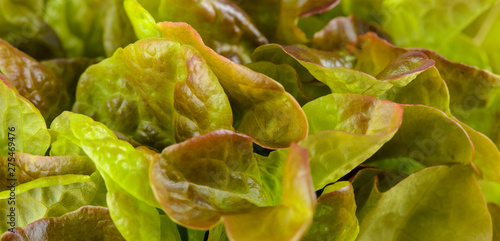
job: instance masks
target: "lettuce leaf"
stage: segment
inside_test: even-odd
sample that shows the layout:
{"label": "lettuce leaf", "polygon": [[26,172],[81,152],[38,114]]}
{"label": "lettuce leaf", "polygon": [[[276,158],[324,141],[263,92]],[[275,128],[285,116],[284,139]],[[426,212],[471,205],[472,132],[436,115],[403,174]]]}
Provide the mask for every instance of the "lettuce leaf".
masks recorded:
{"label": "lettuce leaf", "polygon": [[200,36],[190,25],[183,23],[161,22],[156,25],[151,15],[137,4],[134,9],[127,10],[137,36],[146,37],[155,37],[159,33],[165,38],[176,41],[183,45],[189,45],[198,51],[216,76],[228,97],[233,111],[235,129],[250,136],[259,144],[266,147],[279,148],[288,147],[292,142],[302,140],[307,135],[307,123],[304,115],[299,105],[293,97],[285,91],[281,85],[272,79],[249,69],[217,54],[203,43]]}
{"label": "lettuce leaf", "polygon": [[[165,148],[160,155],[155,156],[150,169],[150,179],[155,195],[168,215],[176,222],[186,227],[200,229],[208,229],[216,225],[221,219],[222,215],[248,211],[259,206],[266,206],[270,204],[270,194],[263,186],[263,181],[267,180],[262,178],[258,164],[252,152],[252,142],[249,137],[226,130],[217,130]],[[219,143],[215,147],[211,143]]]}
{"label": "lettuce leaf", "polygon": [[101,173],[108,176],[121,187],[138,199],[154,207],[160,207],[154,196],[150,185],[148,171],[152,156],[154,152],[148,149],[134,149],[131,144],[117,139],[116,135],[103,124],[95,121],[86,116],[69,112],[65,112],[54,120],[51,126],[51,130],[57,133],[58,137],[64,137],[66,143],[71,143],[81,148],[86,155],[93,161],[97,169]]}
{"label": "lettuce leaf", "polygon": [[322,188],[327,184],[336,181],[367,159],[392,138],[400,126],[403,118],[403,108],[398,104],[384,100],[378,100],[374,97],[350,94],[330,94],[308,103],[303,108],[307,116],[310,126],[309,137],[298,143],[309,151],[312,175],[316,191]]}
{"label": "lettuce leaf", "polygon": [[[260,61],[271,58],[275,59],[274,63],[288,63],[294,61],[306,68],[315,79],[322,82],[328,86],[333,93],[347,93],[372,95],[378,97],[394,86],[401,87],[405,86],[413,80],[418,74],[434,65],[434,60],[429,60],[426,55],[418,52],[408,52],[395,57],[379,72],[374,76],[354,69],[351,56],[341,52],[329,52],[312,49],[301,45],[283,46],[272,44],[262,46],[255,50],[252,56],[255,61]],[[357,59],[356,66],[361,60]]]}
{"label": "lettuce leaf", "polygon": [[4,241],[11,240],[18,240],[22,241],[35,240],[42,240],[53,241],[67,239],[78,241],[95,240],[103,240],[118,241],[125,240],[119,233],[109,215],[108,209],[104,207],[88,206],[84,206],[77,210],[66,214],[60,217],[48,218],[36,221],[23,228],[17,228],[12,232],[7,232],[3,234],[0,240]]}
{"label": "lettuce leaf", "polygon": [[313,220],[313,215],[316,208],[316,197],[309,168],[308,156],[307,150],[294,143],[290,147],[283,174],[282,189],[282,197],[280,205],[271,207],[260,207],[245,213],[224,215],[223,218],[227,234],[230,240],[241,241],[262,240],[269,241],[273,240],[298,241],[308,230]]}
{"label": "lettuce leaf", "polygon": [[[491,240],[492,236],[491,219],[483,196],[476,180],[475,175],[470,166],[455,165],[451,167],[439,166],[424,169],[411,175],[387,191],[381,193],[377,186],[356,177],[353,184],[356,191],[356,202],[358,206],[357,216],[360,221],[360,232],[357,240],[407,240],[411,239],[422,240],[448,239],[457,240],[466,240],[470,238],[481,240]],[[361,195],[360,190],[365,185],[367,195]]]}
{"label": "lettuce leaf", "polygon": [[317,199],[317,208],[314,214],[313,224],[302,240],[305,241],[319,241],[323,240],[340,241],[354,241],[358,235],[359,229],[358,221],[356,215],[356,205],[354,197],[354,191],[352,186],[348,181],[343,181],[328,186],[323,190],[323,194]]}
{"label": "lettuce leaf", "polygon": [[[103,203],[103,196],[106,192],[102,179],[97,172],[90,176],[86,175],[66,175],[43,177],[34,180],[23,184],[19,184],[15,187],[16,199],[9,199],[11,190],[7,190],[0,192],[0,209],[2,213],[9,214],[12,207],[8,201],[14,201],[15,207],[16,227],[24,227],[33,222],[42,218],[59,216],[77,209],[85,205],[105,205],[105,200]],[[3,221],[0,225],[1,230],[6,230],[12,227],[9,224]]]}
{"label": "lettuce leaf", "polygon": [[[103,123],[113,130],[121,133],[145,145],[151,146],[160,150],[167,146],[216,129],[223,128],[231,129],[233,120],[231,108],[228,99],[217,78],[210,69],[205,61],[196,50],[189,46],[180,44],[169,40],[157,38],[152,38],[139,41],[122,49],[117,50],[113,56],[87,69],[80,79],[77,89],[76,102],[73,108],[75,112],[86,114]],[[143,51],[152,53],[144,56]]]}
{"label": "lettuce leaf", "polygon": [[20,94],[33,103],[43,116],[48,124],[58,115],[63,111],[69,109],[70,105],[68,91],[67,93],[64,81],[61,79],[49,69],[31,57],[15,48],[8,43],[0,39],[0,72],[13,84]]}
{"label": "lettuce leaf", "polygon": [[[44,155],[49,147],[51,138],[46,126],[46,124],[40,112],[30,101],[19,95],[14,86],[0,73],[0,102],[0,118],[2,121],[0,133],[0,143],[3,147],[0,152],[0,157],[5,157],[9,156],[9,147],[11,147],[10,151],[23,152],[35,155]],[[9,146],[9,142],[14,143]]]}

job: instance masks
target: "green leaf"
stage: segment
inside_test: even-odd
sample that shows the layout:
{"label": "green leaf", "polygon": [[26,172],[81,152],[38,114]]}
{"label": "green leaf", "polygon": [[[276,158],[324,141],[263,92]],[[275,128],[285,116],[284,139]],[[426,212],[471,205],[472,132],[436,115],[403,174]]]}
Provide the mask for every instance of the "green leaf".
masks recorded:
{"label": "green leaf", "polygon": [[200,37],[192,27],[184,23],[161,22],[157,25],[161,32],[163,37],[175,40],[182,44],[192,46],[201,54],[219,81],[229,99],[233,112],[235,129],[250,136],[261,146],[275,148],[287,148],[292,142],[302,140],[307,135],[307,125],[305,117],[299,105],[293,97],[285,91],[281,85],[272,79],[233,62],[219,55],[203,44]]}
{"label": "green leaf", "polygon": [[376,160],[391,158],[406,157],[414,160],[426,166],[465,164],[471,163],[474,157],[474,149],[473,144],[469,136],[459,123],[450,118],[443,112],[437,109],[431,107],[416,105],[404,105],[403,121],[396,135],[379,150],[371,159]]}
{"label": "green leaf", "polygon": [[[366,94],[378,97],[394,86],[400,87],[405,86],[413,80],[418,74],[434,65],[434,61],[427,58],[424,54],[417,52],[408,52],[395,57],[382,69],[375,76],[365,73],[353,69],[351,61],[353,57],[341,52],[329,52],[312,49],[301,45],[283,46],[272,44],[259,47],[253,54],[253,59],[257,61],[271,58],[280,61],[290,62],[291,57],[310,72],[311,75],[328,86],[333,93],[343,93]],[[358,58],[357,62],[363,61]]]}
{"label": "green leaf", "polygon": [[[46,156],[38,156],[25,153],[16,153],[14,161],[9,162],[8,158],[0,157],[0,191],[6,190],[9,185],[8,179],[16,179],[19,184],[25,183],[41,177],[52,176],[56,176],[68,174],[75,174],[90,175],[95,171],[95,167],[92,161],[88,157],[84,156],[69,155],[65,156],[56,156],[52,157]],[[12,172],[15,176],[6,175]]]}
{"label": "green leaf", "polygon": [[482,178],[487,181],[495,181],[500,182],[500,163],[497,161],[500,160],[500,152],[493,142],[487,137],[483,134],[460,122],[459,122],[464,129],[467,133],[471,140],[474,148],[474,156],[473,163],[479,170],[482,174]]}
{"label": "green leaf", "polygon": [[222,222],[217,225],[209,230],[209,234],[208,239],[207,241],[229,241],[229,239],[226,234],[224,225]]}
{"label": "green leaf", "polygon": [[[156,156],[151,165],[150,174],[151,183],[156,197],[160,202],[166,213],[176,222],[186,227],[200,229],[208,229],[216,225],[220,220],[222,215],[236,213],[250,210],[259,206],[267,206],[270,202],[270,198],[263,186],[260,170],[252,151],[252,142],[249,137],[226,130],[217,130],[165,148],[162,153]],[[214,147],[213,143],[218,143]]]}
{"label": "green leaf", "polygon": [[[102,197],[107,192],[101,188],[105,185],[100,176],[96,171],[92,176],[84,175],[67,175],[46,177],[42,177],[26,183],[15,186],[15,199],[9,199],[11,194],[11,190],[0,192],[0,212],[6,215],[10,213],[10,209],[14,206],[16,220],[15,223],[16,227],[23,227],[41,218],[58,216],[75,210],[85,205],[102,205]],[[7,223],[3,221],[0,225],[0,230],[6,230],[12,227]]]}
{"label": "green leaf", "polygon": [[[448,89],[445,82],[441,77],[439,72],[435,67],[431,67],[422,72],[406,86],[394,86],[378,98],[383,99],[387,99],[398,103],[407,104],[421,104],[435,107],[446,112],[449,110],[449,96]],[[355,44],[350,46],[349,50],[357,59],[356,64],[354,68],[372,75],[376,75],[383,71],[395,58],[409,51],[405,49],[390,44],[379,37],[372,33],[368,33],[360,36]],[[427,55],[431,58],[432,55]],[[419,51],[422,49],[416,49]]]}
{"label": "green leaf", "polygon": [[383,0],[380,9],[388,15],[383,19],[381,24],[383,29],[387,31],[397,45],[405,47],[416,47],[435,48],[445,44],[451,39],[461,32],[471,22],[491,6],[494,0],[466,1],[456,1],[452,2],[445,0],[435,0],[427,2],[419,2],[407,0]]}
{"label": "green leaf", "polygon": [[[35,155],[44,155],[50,144],[50,135],[47,129],[46,124],[39,110],[29,101],[18,94],[14,86],[0,73],[0,104],[0,118],[2,121],[0,133],[0,145],[4,147],[0,150],[0,157],[5,157],[9,156],[9,146],[13,152],[23,152]],[[9,142],[14,143],[9,145]]]}
{"label": "green leaf", "polygon": [[150,206],[146,203],[136,198],[116,183],[106,174],[102,173],[108,190],[107,195],[107,202],[110,216],[117,228],[126,240],[144,240],[159,241],[161,236],[161,223],[159,214],[155,207]]}
{"label": "green leaf", "polygon": [[377,100],[375,97],[349,94],[330,94],[308,103],[303,108],[307,116],[310,127],[309,136],[299,143],[309,151],[313,181],[316,190],[323,188],[327,184],[336,181],[374,154],[383,144],[391,139],[398,129],[402,120],[403,110],[399,104],[384,100]]}
{"label": "green leaf", "polygon": [[[491,221],[484,198],[478,185],[473,171],[470,166],[455,165],[451,167],[441,166],[427,168],[411,175],[387,191],[380,193],[375,184],[377,179],[371,182],[355,179],[353,185],[356,191],[356,201],[358,205],[357,217],[360,221],[360,231],[357,241],[370,240],[491,240],[492,236]],[[357,195],[361,188],[367,188],[372,193],[368,196]]]}
{"label": "green leaf", "polygon": [[497,120],[500,113],[500,76],[487,71],[479,69],[476,67],[450,61],[434,52],[428,50],[418,49],[422,51],[428,56],[436,61],[436,66],[440,72],[448,87],[450,95],[450,108],[451,112],[456,118],[492,139],[498,147],[500,144],[500,124]]}
{"label": "green leaf", "polygon": [[245,213],[223,215],[223,219],[227,234],[230,240],[241,241],[259,240],[268,241],[274,240],[293,241],[300,240],[302,236],[306,233],[312,223],[314,211],[316,207],[316,197],[309,168],[308,156],[307,150],[294,143],[290,147],[283,175],[281,204],[277,206],[267,207],[261,207]]}
{"label": "green leaf", "polygon": [[6,0],[0,4],[0,25],[3,27],[0,30],[0,37],[25,53],[36,59],[46,59],[64,57],[64,51],[57,35],[54,31],[48,24],[44,22],[42,17],[45,4],[43,0],[28,0],[24,1]]}
{"label": "green leaf", "polygon": [[160,37],[161,35],[159,31],[156,26],[156,21],[147,10],[143,8],[141,4],[140,4],[135,0],[124,0],[123,3],[126,13],[132,24],[135,33],[138,38],[141,39],[152,37]]}
{"label": "green leaf", "polygon": [[492,221],[493,227],[493,240],[495,241],[500,240],[500,206],[496,205],[498,204],[488,203],[488,209],[490,213]]}
{"label": "green leaf", "polygon": [[160,215],[161,231],[161,239],[159,240],[166,241],[182,241],[181,237],[178,230],[177,225],[166,215]]}
{"label": "green leaf", "polygon": [[[77,90],[76,103],[73,109],[77,112],[88,115],[105,124],[112,130],[120,132],[144,145],[152,146],[160,150],[167,146],[216,129],[223,128],[232,129],[232,111],[227,97],[217,79],[198,52],[190,46],[183,45],[166,39],[154,38],[148,38],[137,42],[117,51],[113,56],[87,69],[80,79]],[[150,52],[152,55],[142,55],[143,51]]]}
{"label": "green leaf", "polygon": [[97,122],[86,116],[69,112],[65,112],[57,117],[51,125],[51,129],[66,140],[71,141],[74,145],[79,146],[94,163],[99,172],[108,176],[122,188],[125,189],[136,198],[154,207],[158,207],[159,205],[154,196],[149,181],[149,166],[152,157],[151,150],[145,149],[135,149],[127,142],[118,140],[115,134],[107,128],[104,124]]}
{"label": "green leaf", "polygon": [[324,190],[322,195],[317,199],[317,206],[311,228],[302,240],[305,241],[320,241],[324,240],[339,241],[354,241],[358,235],[359,229],[358,221],[356,217],[356,205],[354,197],[354,193],[352,185],[348,182],[344,181],[327,186]]}
{"label": "green leaf", "polygon": [[44,15],[44,20],[54,29],[61,40],[68,57],[78,57],[83,56],[88,57],[111,56],[118,47],[123,47],[130,43],[134,42],[136,39],[132,31],[132,27],[126,16],[121,0],[92,0],[88,1],[72,0],[67,1],[51,0],[47,0]]}
{"label": "green leaf", "polygon": [[49,241],[66,240],[68,239],[78,241],[102,240],[117,241],[125,240],[119,233],[109,215],[107,207],[85,206],[77,210],[66,214],[60,217],[50,218],[39,220],[30,224],[23,229],[19,228],[14,229],[14,233],[8,231],[3,234],[0,240],[4,241],[13,240],[25,241],[34,240],[44,240]]}
{"label": "green leaf", "polygon": [[6,42],[0,39],[0,72],[13,84],[20,94],[30,101],[39,109],[48,124],[58,115],[63,111],[70,108],[69,97],[64,81],[61,79],[49,69],[26,54],[18,50]]}

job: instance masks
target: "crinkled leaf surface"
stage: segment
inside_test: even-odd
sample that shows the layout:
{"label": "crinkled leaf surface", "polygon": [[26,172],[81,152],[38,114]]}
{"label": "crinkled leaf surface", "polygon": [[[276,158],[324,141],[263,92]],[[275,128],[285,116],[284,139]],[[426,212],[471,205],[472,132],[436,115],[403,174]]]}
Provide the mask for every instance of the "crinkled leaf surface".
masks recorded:
{"label": "crinkled leaf surface", "polygon": [[418,74],[434,65],[434,60],[429,60],[426,55],[418,52],[412,52],[404,53],[394,58],[379,72],[375,76],[353,69],[351,61],[352,57],[340,52],[328,52],[312,49],[301,45],[285,46],[274,44],[259,47],[253,54],[253,59],[257,61],[271,58],[276,60],[289,62],[291,57],[310,72],[311,75],[328,86],[334,93],[343,93],[366,94],[376,96],[380,96],[394,86],[400,87],[405,86],[413,80]]}
{"label": "crinkled leaf surface", "polygon": [[308,119],[310,127],[309,136],[298,144],[308,149],[310,159],[312,176],[316,190],[323,188],[326,184],[336,181],[341,177],[349,172],[372,155],[385,143],[391,139],[398,129],[402,121],[403,109],[400,105],[386,100],[379,100],[371,96],[348,94],[330,94],[310,102],[303,107]]}
{"label": "crinkled leaf surface", "polygon": [[162,22],[157,25],[161,32],[163,37],[170,38],[180,42],[194,47],[205,59],[208,65],[217,77],[229,98],[233,111],[235,129],[244,133],[252,137],[259,144],[267,147],[280,148],[288,147],[291,142],[298,141],[304,138],[307,133],[307,123],[304,115],[299,105],[293,97],[285,91],[281,85],[272,79],[233,62],[228,59],[218,55],[209,48],[204,45],[199,36],[192,27],[183,23],[178,23]]}
{"label": "crinkled leaf surface", "polygon": [[491,221],[484,198],[478,185],[473,171],[469,166],[455,165],[451,167],[441,166],[427,168],[411,175],[387,191],[382,193],[378,192],[377,185],[362,180],[358,183],[354,181],[353,185],[357,191],[364,185],[371,190],[371,195],[363,196],[356,194],[356,201],[358,205],[357,215],[360,221],[360,232],[357,240],[487,240],[491,240],[492,236]]}
{"label": "crinkled leaf surface", "polygon": [[[84,156],[69,155],[63,156],[38,156],[25,153],[16,153],[15,160],[9,163],[7,158],[0,157],[0,190],[6,190],[8,185],[8,179],[10,178],[17,179],[18,184],[22,184],[41,177],[50,176],[55,176],[69,174],[75,174],[90,175],[95,171],[95,167],[92,161],[88,157]],[[12,168],[14,176],[8,176],[8,168]]]}
{"label": "crinkled leaf surface", "polygon": [[237,214],[231,214],[223,216],[224,223],[228,237],[234,241],[269,240],[298,241],[308,230],[312,222],[314,213],[316,206],[316,197],[309,168],[308,156],[307,150],[294,143],[290,147],[283,174],[282,189],[282,197],[280,205],[271,207],[261,207],[245,213]]}
{"label": "crinkled leaf surface", "polygon": [[[23,152],[35,155],[44,155],[50,144],[50,135],[47,129],[46,124],[39,110],[29,101],[18,94],[14,86],[0,73],[0,118],[1,122],[0,139],[0,143],[3,147],[0,152],[0,157],[7,157],[9,151],[8,147],[14,147],[16,152]],[[12,141],[14,146],[7,144]],[[13,131],[9,131],[10,127]]]}
{"label": "crinkled leaf surface", "polygon": [[108,176],[121,187],[138,199],[152,206],[159,206],[154,196],[149,181],[149,165],[152,157],[151,150],[145,149],[134,149],[131,144],[117,139],[116,135],[103,124],[95,121],[86,116],[69,112],[65,112],[54,120],[51,126],[51,130],[55,131],[61,137],[65,137],[66,142],[69,141],[74,145],[79,146],[94,163],[97,169]]}
{"label": "crinkled leaf surface", "polygon": [[358,221],[356,215],[356,205],[354,197],[354,193],[352,185],[346,181],[342,181],[328,186],[324,189],[323,194],[317,199],[317,207],[314,216],[313,222],[311,227],[302,240],[307,241],[320,241],[324,240],[339,241],[354,241],[358,235],[359,229]]}
{"label": "crinkled leaf surface", "polygon": [[49,123],[58,115],[63,111],[70,108],[69,97],[64,81],[55,74],[49,69],[26,54],[18,50],[6,42],[0,39],[0,71],[16,88],[22,96],[29,100],[38,108],[45,119]]}
{"label": "crinkled leaf surface", "polygon": [[181,2],[174,0],[161,0],[157,9],[147,9],[151,12],[157,11],[158,21],[186,22],[195,28],[206,44],[220,54],[229,58],[236,62],[243,63],[250,62],[249,55],[253,49],[259,45],[267,43],[267,39],[257,28],[252,22],[246,13],[236,4],[228,0],[205,0],[201,1],[191,0]]}
{"label": "crinkled leaf surface", "polygon": [[125,240],[119,233],[109,215],[108,209],[104,207],[90,206],[85,206],[73,212],[68,213],[60,217],[42,219],[30,224],[24,228],[15,228],[15,233],[7,232],[2,236],[0,240],[4,241],[13,240],[25,241],[34,240],[44,240],[48,241],[67,240],[83,241],[100,240],[118,241]]}
{"label": "crinkled leaf surface", "polygon": [[88,115],[105,124],[110,128],[132,138],[142,144],[152,146],[160,150],[167,146],[216,129],[223,128],[230,129],[233,121],[231,109],[228,99],[215,76],[199,53],[192,47],[165,39],[151,38],[139,41],[122,49],[117,50],[112,57],[88,68],[82,76],[78,85],[74,111]]}
{"label": "crinkled leaf surface", "polygon": [[[75,210],[85,205],[105,205],[102,200],[106,193],[103,180],[97,172],[91,176],[85,175],[68,175],[45,177],[39,178],[23,184],[16,184],[15,197],[15,213],[16,221],[15,223],[17,227],[23,227],[41,218],[58,216]],[[10,213],[10,210],[13,206],[8,203],[11,190],[0,192],[0,212],[5,216]],[[0,223],[1,230],[6,230],[12,227],[5,222]]]}
{"label": "crinkled leaf surface", "polygon": [[403,157],[407,157],[421,163],[426,166],[462,164],[468,164],[474,159],[474,149],[473,144],[469,136],[459,123],[449,117],[443,112],[431,107],[416,105],[404,105],[403,121],[398,131],[391,140],[384,145],[372,158],[372,160]]}
{"label": "crinkled leaf surface", "polygon": [[[155,195],[168,215],[175,221],[186,227],[201,229],[208,229],[216,225],[221,220],[221,215],[247,211],[260,206],[267,206],[270,202],[270,198],[263,185],[260,170],[252,151],[252,140],[248,137],[224,129],[211,132],[165,148],[162,153],[156,156],[151,165],[150,172],[150,179]],[[213,143],[218,143],[214,147]]]}

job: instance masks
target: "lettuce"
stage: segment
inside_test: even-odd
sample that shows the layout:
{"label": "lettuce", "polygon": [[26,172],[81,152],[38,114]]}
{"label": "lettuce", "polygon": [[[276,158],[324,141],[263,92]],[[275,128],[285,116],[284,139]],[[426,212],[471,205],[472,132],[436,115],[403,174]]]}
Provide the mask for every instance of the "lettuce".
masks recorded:
{"label": "lettuce", "polygon": [[471,2],[444,0],[421,2],[402,0],[271,0],[267,1],[205,0],[128,0],[2,1],[0,5],[0,72],[0,212],[12,222],[1,222],[2,240],[65,240],[232,241],[273,240],[287,241],[360,240],[496,240],[500,235],[500,122],[499,30],[499,1],[485,0]]}

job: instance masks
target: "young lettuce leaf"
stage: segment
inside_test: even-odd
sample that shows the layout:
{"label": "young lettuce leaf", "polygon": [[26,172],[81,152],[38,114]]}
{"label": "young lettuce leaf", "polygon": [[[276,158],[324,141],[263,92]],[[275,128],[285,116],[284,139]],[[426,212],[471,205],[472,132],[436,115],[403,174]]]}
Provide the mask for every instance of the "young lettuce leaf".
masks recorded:
{"label": "young lettuce leaf", "polygon": [[260,207],[245,213],[230,214],[223,216],[224,223],[229,240],[242,241],[250,241],[254,240],[271,241],[275,240],[292,241],[298,241],[308,230],[313,220],[313,215],[316,208],[316,196],[312,182],[309,166],[307,150],[294,143],[290,147],[283,174],[281,201],[280,205],[269,207]]}
{"label": "young lettuce leaf", "polygon": [[307,134],[307,124],[304,114],[295,99],[284,90],[283,86],[265,75],[255,72],[216,53],[204,44],[200,36],[190,25],[183,23],[162,22],[155,24],[150,14],[136,3],[136,8],[126,8],[133,24],[137,36],[146,37],[155,37],[159,30],[162,37],[175,41],[183,45],[189,45],[198,51],[217,78],[229,99],[233,112],[235,129],[250,136],[260,145],[273,148],[284,148],[289,146],[292,142],[302,140]]}
{"label": "young lettuce leaf", "polygon": [[104,207],[88,206],[84,206],[77,210],[66,214],[60,217],[48,218],[39,220],[30,224],[24,228],[17,228],[12,232],[5,232],[0,239],[2,241],[17,240],[21,241],[38,240],[54,241],[63,240],[87,241],[96,240],[119,241],[125,240],[119,233],[109,215],[108,209]]}
{"label": "young lettuce leaf", "polygon": [[[44,155],[50,144],[50,135],[47,129],[46,124],[40,112],[30,101],[19,95],[14,86],[0,73],[0,118],[2,121],[0,133],[0,143],[3,147],[0,152],[0,157],[7,157],[10,151],[23,152],[35,155]],[[9,142],[14,143],[9,146]]]}
{"label": "young lettuce leaf", "polygon": [[321,189],[329,183],[336,181],[374,154],[379,148],[393,137],[401,124],[404,109],[398,104],[384,100],[378,100],[374,97],[350,94],[330,94],[310,102],[303,107],[308,119],[310,127],[309,136],[299,143],[309,151],[311,169],[315,190]]}
{"label": "young lettuce leaf", "polygon": [[[377,185],[378,179],[367,182],[356,177],[353,184],[356,191],[356,202],[358,206],[357,216],[360,221],[360,232],[357,240],[363,241],[368,240],[464,240],[472,239],[481,240],[491,240],[492,236],[491,219],[487,209],[486,203],[476,180],[474,172],[470,166],[455,165],[451,167],[439,166],[424,169],[411,175],[387,191],[381,193]],[[364,185],[368,195],[362,195],[360,191]]]}
{"label": "young lettuce leaf", "polygon": [[379,72],[375,76],[353,69],[352,56],[346,54],[341,52],[329,52],[313,49],[300,45],[286,46],[282,46],[275,44],[260,46],[253,54],[252,57],[255,61],[262,61],[268,59],[272,59],[278,63],[289,63],[295,61],[307,69],[314,78],[328,86],[333,93],[347,93],[372,95],[378,97],[394,86],[399,87],[405,86],[413,80],[418,74],[434,65],[434,60],[429,60],[426,55],[418,52],[404,53],[395,57]]}
{"label": "young lettuce leaf", "polygon": [[[144,145],[152,146],[160,150],[167,146],[213,130],[222,128],[231,129],[233,121],[231,107],[227,97],[215,76],[203,58],[196,50],[189,46],[180,44],[166,39],[150,38],[139,41],[122,49],[117,50],[113,56],[87,69],[80,79],[77,90],[74,111],[85,114],[105,124],[114,131],[120,132]],[[150,55],[143,55],[147,51]]]}
{"label": "young lettuce leaf", "polygon": [[158,21],[184,22],[190,24],[200,35],[205,43],[216,52],[238,63],[247,63],[251,61],[249,56],[255,47],[264,44],[268,42],[265,36],[257,29],[244,11],[236,4],[229,0],[210,0],[198,1],[190,0],[182,2],[174,0],[159,0],[159,6],[155,9],[147,9],[151,12],[157,11]]}
{"label": "young lettuce leaf", "polygon": [[49,69],[26,54],[20,51],[5,41],[0,39],[0,72],[13,84],[20,94],[33,103],[39,110],[48,124],[58,115],[63,111],[70,108],[69,97],[64,81],[61,79]]}
{"label": "young lettuce leaf", "polygon": [[[4,191],[4,188],[8,187],[8,179],[17,179],[17,183],[20,184],[28,182],[41,177],[50,176],[55,176],[69,174],[74,174],[91,175],[96,170],[92,161],[86,156],[69,155],[61,156],[38,156],[19,152],[15,154],[15,161],[8,162],[8,158],[0,157],[0,183],[0,190]],[[9,168],[14,171],[14,176],[7,176]]]}
{"label": "young lettuce leaf", "polygon": [[101,173],[108,176],[121,187],[138,199],[154,207],[160,207],[154,196],[150,185],[148,171],[152,156],[154,152],[148,149],[134,149],[131,144],[117,139],[116,135],[103,124],[95,121],[86,116],[69,112],[65,112],[54,120],[51,126],[51,130],[57,133],[58,137],[64,137],[67,144],[69,140],[74,145],[79,146],[84,152],[94,163],[97,169]]}
{"label": "young lettuce leaf", "polygon": [[328,186],[323,190],[323,194],[317,199],[317,206],[311,228],[301,240],[306,241],[320,241],[324,240],[337,241],[354,241],[358,235],[359,229],[358,221],[356,215],[356,205],[354,197],[354,191],[352,185],[346,181],[342,181]]}
{"label": "young lettuce leaf", "polygon": [[217,130],[165,148],[160,155],[155,156],[150,169],[150,180],[156,197],[160,202],[166,213],[176,222],[186,227],[200,229],[208,229],[214,226],[221,220],[221,216],[233,213],[248,211],[259,206],[269,206],[271,193],[267,193],[262,183],[268,179],[262,178],[258,164],[252,152],[252,142],[249,137],[226,130]]}
{"label": "young lettuce leaf", "polygon": [[[430,107],[418,105],[404,105],[403,121],[396,135],[381,148],[371,159],[375,160],[391,158],[406,157],[417,161],[426,166],[465,164],[471,163],[474,157],[474,149],[473,144],[469,136],[459,123],[447,116],[444,112]],[[414,128],[417,126],[421,128]]]}
{"label": "young lettuce leaf", "polygon": [[[15,223],[16,227],[23,227],[37,220],[42,218],[59,216],[77,209],[85,205],[105,205],[105,202],[101,202],[106,192],[103,180],[97,172],[90,176],[86,175],[66,175],[43,177],[34,180],[23,184],[19,184],[15,187],[16,199],[10,199],[15,205],[15,215],[16,219]],[[0,192],[0,212],[6,215],[10,213],[12,207],[8,202],[10,197],[11,189]],[[5,231],[12,227],[6,221],[0,224],[0,229]]]}

